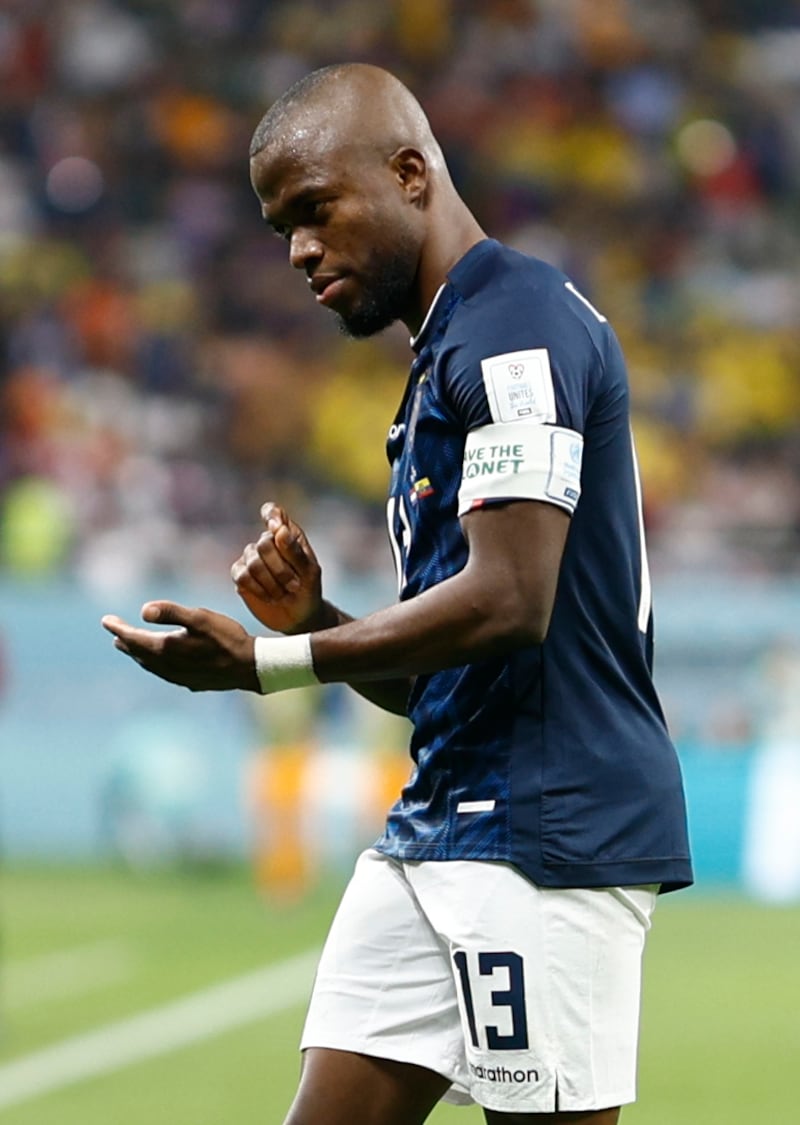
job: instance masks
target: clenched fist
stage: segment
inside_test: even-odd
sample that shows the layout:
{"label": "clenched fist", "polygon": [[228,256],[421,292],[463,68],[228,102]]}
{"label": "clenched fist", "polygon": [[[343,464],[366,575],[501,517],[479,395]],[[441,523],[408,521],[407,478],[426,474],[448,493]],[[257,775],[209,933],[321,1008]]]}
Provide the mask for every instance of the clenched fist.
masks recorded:
{"label": "clenched fist", "polygon": [[248,544],[231,569],[231,575],[237,592],[253,615],[269,629],[286,634],[308,631],[314,628],[315,619],[323,610],[321,570],[316,557],[302,529],[290,519],[280,506],[269,501],[262,506],[260,514],[266,528],[256,542]]}

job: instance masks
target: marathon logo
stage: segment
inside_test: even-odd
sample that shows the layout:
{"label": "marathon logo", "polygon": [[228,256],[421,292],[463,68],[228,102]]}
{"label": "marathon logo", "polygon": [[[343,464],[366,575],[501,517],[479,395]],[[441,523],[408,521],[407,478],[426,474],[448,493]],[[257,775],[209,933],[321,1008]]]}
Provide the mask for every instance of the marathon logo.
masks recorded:
{"label": "marathon logo", "polygon": [[483,1081],[504,1084],[532,1084],[539,1081],[539,1073],[536,1069],[532,1068],[510,1070],[505,1067],[486,1067],[469,1063],[470,1070],[475,1077]]}

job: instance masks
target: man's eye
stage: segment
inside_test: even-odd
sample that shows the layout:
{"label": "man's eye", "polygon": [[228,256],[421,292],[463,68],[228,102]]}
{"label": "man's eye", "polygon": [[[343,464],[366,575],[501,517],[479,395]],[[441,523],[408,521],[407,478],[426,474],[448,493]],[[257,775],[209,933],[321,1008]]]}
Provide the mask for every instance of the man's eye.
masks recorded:
{"label": "man's eye", "polygon": [[318,222],[324,215],[326,204],[325,200],[312,200],[307,203],[305,209],[308,220]]}

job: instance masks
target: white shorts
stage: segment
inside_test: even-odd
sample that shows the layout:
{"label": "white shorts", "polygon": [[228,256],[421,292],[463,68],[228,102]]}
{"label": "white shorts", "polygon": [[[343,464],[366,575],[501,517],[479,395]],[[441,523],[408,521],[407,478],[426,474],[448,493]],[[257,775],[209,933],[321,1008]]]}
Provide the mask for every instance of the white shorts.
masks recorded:
{"label": "white shorts", "polygon": [[321,957],[300,1048],[325,1047],[421,1065],[442,1074],[453,1084],[443,1100],[511,1113],[601,1109],[634,1101],[642,953],[658,887],[583,889],[541,889],[504,863],[468,861],[397,862],[371,849],[362,855],[334,920]]}

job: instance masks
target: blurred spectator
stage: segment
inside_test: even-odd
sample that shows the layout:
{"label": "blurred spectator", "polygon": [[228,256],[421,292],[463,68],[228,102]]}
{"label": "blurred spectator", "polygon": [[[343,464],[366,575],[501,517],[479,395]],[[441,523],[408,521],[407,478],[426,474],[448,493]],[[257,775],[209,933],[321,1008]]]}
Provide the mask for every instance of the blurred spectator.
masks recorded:
{"label": "blurred spectator", "polygon": [[460,189],[493,234],[547,258],[569,271],[617,326],[629,357],[654,561],[663,568],[797,572],[800,555],[800,337],[800,233],[796,200],[800,182],[800,8],[789,0],[640,4],[627,0],[334,0],[324,5],[299,0],[190,0],[158,4],[112,0],[6,0],[0,12],[0,544],[2,566],[29,575],[65,568],[85,582],[110,584],[184,567],[220,574],[252,532],[261,500],[285,489],[338,499],[337,514],[359,534],[381,508],[387,468],[359,439],[368,415],[389,425],[405,379],[408,347],[394,332],[364,350],[344,346],[312,306],[301,277],[293,285],[277,269],[286,248],[267,236],[248,184],[246,154],[250,133],[269,102],[306,70],[348,57],[396,69],[428,106]]}

